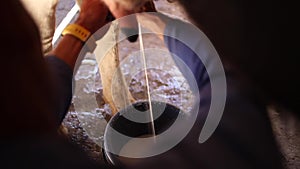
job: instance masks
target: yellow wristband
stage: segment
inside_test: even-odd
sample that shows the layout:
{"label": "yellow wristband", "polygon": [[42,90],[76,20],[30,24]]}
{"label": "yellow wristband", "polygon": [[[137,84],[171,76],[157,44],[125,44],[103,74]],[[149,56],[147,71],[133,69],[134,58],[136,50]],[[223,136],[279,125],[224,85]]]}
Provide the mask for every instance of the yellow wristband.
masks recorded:
{"label": "yellow wristband", "polygon": [[88,38],[89,38],[91,34],[88,30],[77,24],[71,24],[67,26],[62,33],[63,37],[65,35],[72,35],[77,38],[84,42],[86,42]]}

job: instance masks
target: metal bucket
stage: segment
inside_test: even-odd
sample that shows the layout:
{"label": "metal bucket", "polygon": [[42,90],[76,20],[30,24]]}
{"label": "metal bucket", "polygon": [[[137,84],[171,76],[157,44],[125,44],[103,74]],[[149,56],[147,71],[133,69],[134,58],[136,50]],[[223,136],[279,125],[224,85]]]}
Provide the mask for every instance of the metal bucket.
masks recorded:
{"label": "metal bucket", "polygon": [[[122,157],[118,155],[122,149],[130,140],[130,138],[135,138],[142,137],[140,136],[150,137],[146,135],[153,135],[153,131],[151,129],[151,123],[149,117],[149,102],[139,102],[132,105],[117,113],[109,122],[106,128],[104,135],[104,146],[103,153],[104,157],[108,163],[117,166],[125,166],[128,164],[124,164],[124,159],[131,162],[142,160],[135,158]],[[153,110],[153,115],[155,130],[155,134],[158,135],[162,133],[168,129],[174,122],[177,118],[180,112],[180,109],[170,104],[165,103],[161,102],[156,102],[152,101],[151,103]],[[129,137],[129,138],[124,140],[120,141],[114,131],[116,131],[122,134]],[[136,118],[137,119],[143,122],[135,122]]]}

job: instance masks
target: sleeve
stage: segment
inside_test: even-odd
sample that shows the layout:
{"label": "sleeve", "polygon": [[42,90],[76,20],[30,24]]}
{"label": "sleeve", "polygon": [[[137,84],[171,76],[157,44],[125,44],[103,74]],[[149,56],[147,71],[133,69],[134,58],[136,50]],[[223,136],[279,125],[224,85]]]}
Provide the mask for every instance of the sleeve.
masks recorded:
{"label": "sleeve", "polygon": [[55,112],[54,112],[58,120],[59,124],[62,122],[69,108],[71,102],[72,96],[72,79],[73,73],[71,69],[65,62],[54,56],[49,56],[45,58],[47,65],[48,65],[53,84],[55,90],[53,90],[55,93],[54,102],[53,107],[54,105]]}
{"label": "sleeve", "polygon": [[[208,45],[204,41],[204,39],[200,39],[201,35],[197,40],[197,37],[189,37],[185,35],[192,35],[197,33],[186,34],[186,31],[189,32],[190,26],[187,26],[187,24],[179,20],[173,19],[169,19],[165,29],[165,34],[164,39],[165,43],[169,50],[177,66],[184,76],[188,79],[186,72],[191,71],[197,83],[199,90],[206,84],[209,83],[209,78],[205,66],[202,61],[195,52],[197,50],[202,53],[207,50],[199,49]],[[205,56],[206,54],[202,55]],[[207,58],[210,59],[212,58]]]}

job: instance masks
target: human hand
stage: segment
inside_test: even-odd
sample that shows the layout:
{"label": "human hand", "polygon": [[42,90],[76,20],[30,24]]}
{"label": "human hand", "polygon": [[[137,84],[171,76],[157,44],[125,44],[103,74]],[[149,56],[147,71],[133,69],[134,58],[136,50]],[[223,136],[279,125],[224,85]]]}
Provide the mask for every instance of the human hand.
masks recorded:
{"label": "human hand", "polygon": [[128,15],[140,12],[156,12],[156,10],[154,4],[152,0],[103,0],[108,7],[112,13],[116,18],[120,18]]}
{"label": "human hand", "polygon": [[106,18],[108,13],[108,9],[104,2],[101,0],[82,0],[81,4],[81,8],[79,16],[75,23],[80,25],[87,29],[88,30],[93,34],[94,33],[104,25],[106,24]]}
{"label": "human hand", "polygon": [[[156,12],[155,6],[152,0],[103,0],[115,18],[120,18],[133,14],[143,12]],[[131,42],[135,42],[137,40],[138,36],[137,37],[138,31],[138,23],[134,15],[131,17],[127,17],[121,20],[119,20],[119,25],[123,32],[128,36],[128,40]]]}

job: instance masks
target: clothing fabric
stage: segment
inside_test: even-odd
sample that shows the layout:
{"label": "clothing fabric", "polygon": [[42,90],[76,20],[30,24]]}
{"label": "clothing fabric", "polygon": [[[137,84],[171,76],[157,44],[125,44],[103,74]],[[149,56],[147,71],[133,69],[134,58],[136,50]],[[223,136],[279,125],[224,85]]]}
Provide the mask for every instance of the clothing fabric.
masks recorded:
{"label": "clothing fabric", "polygon": [[26,9],[31,15],[36,23],[39,29],[41,37],[41,41],[44,55],[48,54],[52,49],[52,41],[55,30],[55,16],[56,8],[58,1],[59,0],[38,0],[40,1],[32,0],[21,0],[22,3]]}
{"label": "clothing fabric", "polygon": [[72,95],[72,85],[73,73],[71,69],[65,62],[54,56],[48,56],[44,59],[48,65],[50,73],[52,76],[54,86],[55,90],[53,91],[58,91],[54,94],[56,95],[55,106],[56,111],[55,113],[58,119],[59,124],[62,122],[68,110],[71,103]]}

